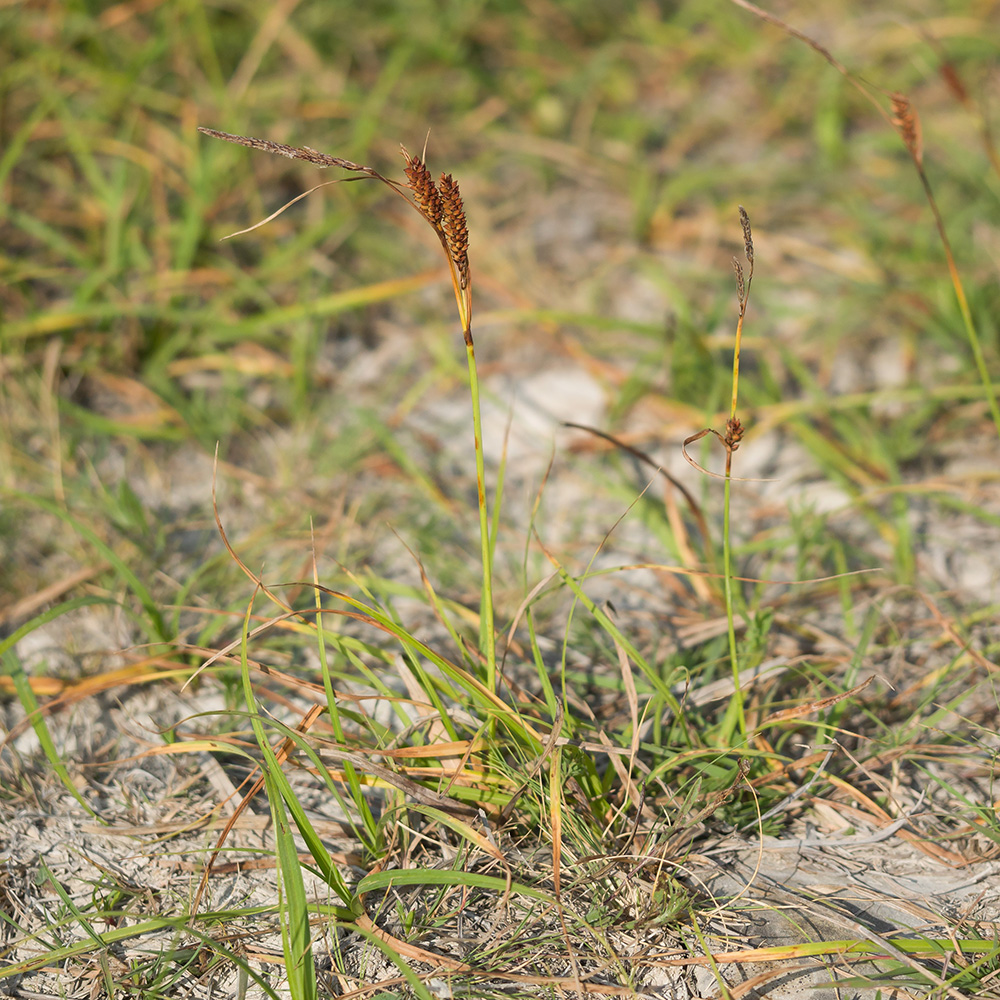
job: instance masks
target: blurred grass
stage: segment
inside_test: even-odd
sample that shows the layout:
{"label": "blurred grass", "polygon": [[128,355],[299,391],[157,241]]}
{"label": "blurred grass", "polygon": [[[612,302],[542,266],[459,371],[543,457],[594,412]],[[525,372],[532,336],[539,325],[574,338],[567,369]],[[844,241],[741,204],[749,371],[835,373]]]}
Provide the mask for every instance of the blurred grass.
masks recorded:
{"label": "blurred grass", "polygon": [[[309,168],[199,139],[194,127],[205,124],[306,144],[391,169],[398,141],[418,147],[428,130],[432,162],[460,166],[477,237],[480,309],[517,305],[527,326],[540,311],[579,306],[575,336],[586,351],[641,382],[622,398],[619,419],[652,389],[716,408],[705,388],[716,352],[704,339],[728,314],[730,294],[718,270],[732,237],[720,228],[736,200],[747,200],[769,272],[758,282],[758,310],[774,332],[749,330],[760,375],[745,388],[755,405],[828,392],[830,362],[892,334],[916,357],[947,359],[958,382],[968,361],[934,235],[896,138],[815,54],[723,2],[665,11],[648,4],[561,3],[528,10],[502,3],[411,6],[281,3],[265,9],[169,2],[149,5],[15,4],[0,12],[3,39],[0,227],[7,454],[3,474],[6,487],[76,492],[73,506],[105,513],[80,464],[111,445],[161,461],[172,439],[234,455],[237,439],[285,426],[297,440],[332,442],[309,417],[346,403],[328,359],[330,344],[370,337],[387,318],[432,316],[412,292],[437,287],[434,257],[412,256],[425,241],[397,239],[398,212],[377,189],[362,184],[318,193],[256,234],[220,245],[217,237],[262,217],[317,176]],[[825,12],[830,32],[868,78],[911,94],[924,115],[929,160],[984,337],[995,359],[997,298],[987,252],[998,216],[996,189],[970,119],[936,75],[940,57],[919,31],[936,38],[973,94],[980,91],[995,52],[982,8],[966,4],[939,5],[908,22],[844,3]],[[628,216],[605,236],[602,221],[580,235],[604,248],[605,259],[567,254],[575,231],[546,218],[541,199],[577,189]],[[634,314],[645,281],[666,301],[679,338],[664,352],[660,314],[643,312],[656,346],[648,360],[633,334],[602,331],[608,316]],[[343,437],[355,446],[316,469],[319,482],[386,447],[385,433],[350,430],[350,394]],[[813,454],[829,436],[871,455],[869,412],[861,406],[805,442]],[[941,411],[916,409],[905,433],[878,440],[912,462]],[[393,398],[428,362],[426,347],[415,337],[413,352],[387,365],[384,398]],[[515,327],[483,341],[492,358],[511,354],[523,337]],[[830,472],[854,479],[843,458],[829,451]],[[268,462],[238,461],[269,476]],[[894,475],[885,454],[879,476]]]}
{"label": "blurred grass", "polygon": [[[609,429],[657,455],[725,408],[734,296],[727,259],[740,245],[734,205],[748,205],[759,259],[743,357],[748,443],[776,429],[839,499],[832,510],[803,501],[737,525],[736,553],[748,576],[797,580],[881,565],[881,574],[795,589],[748,583],[744,664],[793,638],[808,652],[828,628],[852,650],[801,667],[789,687],[760,697],[756,717],[857,684],[861,663],[889,663],[900,638],[867,608],[891,604],[898,586],[941,587],[926,563],[922,531],[954,511],[996,533],[995,445],[951,286],[918,181],[894,132],[813,52],[723,1],[684,5],[644,2],[244,3],[13,3],[0,9],[0,467],[1,623],[8,631],[69,592],[119,602],[129,614],[108,643],[187,639],[187,670],[236,635],[249,585],[222,551],[210,509],[213,452],[219,443],[222,519],[244,561],[275,579],[307,580],[313,526],[326,586],[343,587],[390,640],[324,622],[326,693],[360,680],[385,694],[381,673],[403,660],[433,706],[460,703],[478,724],[498,715],[473,682],[478,664],[467,647],[480,582],[468,566],[475,507],[453,454],[411,415],[462,383],[461,349],[434,246],[377,184],[325,187],[258,231],[221,243],[330,173],[203,139],[198,124],[310,146],[400,175],[399,145],[426,150],[432,168],[456,172],[469,210],[481,360],[488,371],[517,375],[551,363],[584,365],[608,392]],[[696,623],[719,613],[681,583],[620,575],[630,633],[589,592],[585,568],[601,537],[540,555],[522,522],[503,521],[498,564],[502,629],[524,601],[512,671],[566,738],[592,738],[598,720],[626,746],[638,730],[620,706],[628,683],[611,666],[627,655],[648,721],[640,746],[664,789],[659,808],[691,813],[732,787],[739,753],[751,757],[765,809],[789,792],[774,776],[809,742],[854,725],[886,748],[922,739],[982,681],[963,652],[889,712],[842,702],[811,723],[767,729],[752,748],[718,746],[718,706],[676,703],[676,683],[708,684],[726,676],[726,648],[717,636],[668,644],[659,610],[668,598]],[[975,98],[995,87],[1000,15],[994,2],[913,3],[900,15],[845,1],[783,11],[873,83],[909,94],[922,116],[927,161],[992,371],[998,371],[1000,184],[981,141],[978,111],[961,106],[942,75],[942,52]],[[516,814],[579,858],[624,835],[629,781],[570,746],[555,755],[570,780],[562,798],[546,799],[546,779],[533,772]],[[497,783],[455,788],[456,800],[510,801],[540,748],[534,732],[503,714],[507,744],[473,758]],[[686,549],[652,490],[632,512],[647,532],[620,545],[637,562],[682,562]],[[587,483],[625,509],[647,480],[623,457],[595,461]],[[428,678],[405,635],[424,625],[452,641],[446,681]],[[990,613],[959,594],[945,612],[961,641]],[[268,640],[267,655],[283,665],[300,663],[303,625]],[[352,737],[380,748],[391,736],[362,711],[342,712]],[[956,453],[987,468],[978,479],[937,478]],[[719,798],[721,822],[753,822],[752,800]],[[291,835],[281,843],[286,888],[303,908]],[[714,481],[692,486],[711,514],[718,509]],[[375,372],[353,383],[342,372],[369,355]],[[553,566],[565,582],[525,596]],[[996,817],[974,802],[977,819],[996,838]],[[479,745],[467,719],[448,737]],[[342,771],[357,803],[363,796],[350,763]],[[308,947],[299,927],[289,938],[290,955]],[[423,561],[418,572],[386,522]],[[890,385],[872,359],[888,349]],[[289,698],[278,683],[260,695]]]}

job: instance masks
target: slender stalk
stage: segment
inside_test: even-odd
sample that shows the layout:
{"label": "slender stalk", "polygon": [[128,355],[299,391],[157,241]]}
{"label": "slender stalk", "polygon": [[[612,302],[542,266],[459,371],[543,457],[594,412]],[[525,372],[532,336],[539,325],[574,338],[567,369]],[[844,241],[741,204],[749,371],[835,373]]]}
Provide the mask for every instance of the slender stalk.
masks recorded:
{"label": "slender stalk", "polygon": [[740,672],[735,627],[733,588],[733,577],[731,565],[731,471],[732,453],[728,452],[726,460],[724,492],[723,557],[724,593],[726,607],[729,647],[734,690],[723,724],[723,741],[728,743],[735,729],[744,737],[747,731],[745,713],[740,682]]}
{"label": "slender stalk", "polygon": [[726,448],[724,495],[723,554],[723,573],[729,647],[734,690],[723,724],[723,742],[729,742],[736,728],[745,739],[747,733],[746,720],[740,681],[739,659],[736,639],[732,563],[731,516],[732,456],[738,448],[744,430],[736,415],[737,411],[742,332],[753,277],[754,261],[754,250],[749,219],[743,206],[738,206],[744,241],[745,255],[750,269],[745,279],[742,266],[737,258],[733,259],[739,303],[739,311],[734,345],[731,408],[723,443]]}
{"label": "slender stalk", "polygon": [[954,257],[944,222],[923,163],[922,130],[918,114],[907,96],[897,92],[889,95],[892,109],[891,122],[903,140],[918,175],[933,217],[946,258],[949,273],[978,373],[985,391],[989,408],[996,430],[1000,435],[1000,410],[977,332]]}
{"label": "slender stalk", "polygon": [[[492,581],[493,551],[485,483],[485,471],[479,383],[471,325],[472,320],[471,275],[468,259],[468,234],[465,213],[458,185],[449,173],[441,177],[437,187],[442,204],[440,222],[436,227],[448,262],[467,355],[473,424],[482,569],[479,648],[486,660],[487,686],[492,694],[497,692],[496,648]],[[408,176],[413,177],[413,160],[408,163]],[[415,192],[419,196],[419,183]]]}
{"label": "slender stalk", "polygon": [[480,620],[480,650],[486,655],[487,685],[491,693],[496,693],[497,678],[496,673],[496,651],[492,583],[492,548],[485,485],[485,471],[479,386],[473,341],[470,328],[464,331],[467,352],[474,435],[482,568],[482,586]]}
{"label": "slender stalk", "polygon": [[955,261],[942,217],[928,179],[921,163],[914,156],[914,161],[932,213],[946,257],[949,273],[977,370],[983,386],[992,418],[998,434],[1000,436],[1000,408],[983,352],[978,334],[964,290],[963,284]]}

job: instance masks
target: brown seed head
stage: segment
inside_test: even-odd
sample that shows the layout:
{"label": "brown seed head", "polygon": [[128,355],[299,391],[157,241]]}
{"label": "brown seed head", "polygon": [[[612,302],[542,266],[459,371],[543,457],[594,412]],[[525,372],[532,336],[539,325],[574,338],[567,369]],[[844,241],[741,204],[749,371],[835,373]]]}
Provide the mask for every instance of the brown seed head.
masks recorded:
{"label": "brown seed head", "polygon": [[724,440],[731,451],[736,451],[742,438],[744,433],[744,429],[741,422],[738,418],[732,418],[727,422],[726,429],[726,435]]}
{"label": "brown seed head", "polygon": [[419,157],[410,156],[406,149],[402,148],[402,154],[406,162],[404,170],[410,189],[421,212],[436,230],[440,230],[443,210],[441,197],[426,166]]}
{"label": "brown seed head", "polygon": [[963,105],[968,105],[972,102],[970,96],[962,80],[959,76],[952,63],[946,61],[940,65],[939,70],[941,76],[951,92]]}
{"label": "brown seed head", "polygon": [[918,166],[922,164],[922,139],[919,118],[906,95],[897,92],[890,95],[893,117],[892,121],[900,133],[908,150]]}
{"label": "brown seed head", "polygon": [[442,227],[445,235],[448,248],[459,274],[461,287],[467,289],[470,279],[470,268],[468,255],[469,237],[465,212],[458,183],[454,180],[451,174],[442,174],[439,183],[440,195],[443,206]]}
{"label": "brown seed head", "polygon": [[744,207],[740,204],[739,213],[744,239],[746,258],[752,269],[754,261],[754,250],[750,223],[748,215]]}
{"label": "brown seed head", "polygon": [[740,304],[744,303],[745,293],[745,282],[743,269],[738,259],[734,256],[732,260],[733,265],[736,276],[738,296]]}

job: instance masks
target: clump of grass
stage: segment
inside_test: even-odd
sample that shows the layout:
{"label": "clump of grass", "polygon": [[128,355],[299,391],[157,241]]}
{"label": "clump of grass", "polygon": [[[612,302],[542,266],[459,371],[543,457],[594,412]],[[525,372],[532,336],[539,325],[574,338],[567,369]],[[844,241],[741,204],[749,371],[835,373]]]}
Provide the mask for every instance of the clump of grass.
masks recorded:
{"label": "clump of grass", "polygon": [[[574,669],[566,663],[581,632],[567,633],[557,670],[563,683],[552,683],[552,658],[541,650],[533,614],[537,592],[526,595],[522,614],[531,643],[519,648],[514,638],[516,622],[511,626],[510,659],[534,660],[541,697],[512,685],[501,696],[502,671],[497,670],[492,601],[493,549],[496,542],[496,502],[492,522],[486,505],[476,369],[472,338],[472,308],[468,232],[461,195],[450,174],[434,180],[421,158],[404,155],[406,181],[400,184],[361,164],[309,150],[224,134],[220,137],[325,167],[339,167],[362,179],[375,179],[392,187],[432,226],[448,262],[469,362],[479,493],[482,593],[479,614],[437,595],[422,567],[424,590],[407,589],[407,598],[420,597],[448,630],[458,656],[447,655],[411,635],[393,609],[387,583],[344,571],[363,597],[325,589],[313,568],[314,609],[300,610],[293,593],[264,588],[280,611],[265,617],[250,605],[237,640],[229,649],[161,652],[161,642],[174,633],[165,631],[155,599],[107,553],[110,563],[141,603],[150,640],[156,642],[143,663],[130,662],[129,671],[107,672],[95,682],[72,684],[51,676],[28,676],[7,647],[27,632],[19,630],[0,644],[5,661],[0,666],[0,690],[16,692],[47,757],[69,789],[72,777],[60,764],[59,751],[47,730],[49,716],[68,703],[118,683],[169,682],[193,672],[180,661],[208,655],[214,661],[204,669],[221,680],[227,673],[246,702],[246,712],[229,711],[222,718],[244,722],[253,735],[230,734],[196,743],[183,725],[164,739],[177,740],[168,752],[202,749],[232,758],[239,756],[263,775],[255,784],[267,794],[276,833],[272,863],[279,867],[280,904],[274,908],[285,936],[283,946],[290,988],[294,996],[312,996],[317,992],[310,954],[317,922],[352,929],[399,968],[398,987],[429,998],[431,991],[407,964],[410,959],[449,970],[459,988],[486,989],[481,968],[530,966],[539,939],[570,955],[573,977],[558,982],[553,976],[507,977],[508,983],[523,982],[524,988],[581,989],[594,966],[582,943],[598,937],[595,931],[646,931],[655,926],[684,924],[701,901],[674,878],[676,859],[684,854],[700,822],[757,829],[761,817],[744,791],[749,779],[769,812],[807,801],[802,791],[821,796],[832,752],[802,756],[790,748],[805,734],[823,736],[859,728],[862,736],[873,731],[903,742],[907,732],[894,720],[870,718],[868,729],[858,726],[848,701],[864,684],[827,698],[800,701],[797,687],[772,688],[760,696],[740,677],[757,654],[749,637],[754,629],[760,657],[767,646],[769,619],[756,615],[751,621],[746,644],[736,647],[734,617],[739,608],[740,590],[732,573],[729,504],[732,459],[744,430],[737,413],[741,339],[754,266],[748,219],[743,217],[749,279],[738,260],[735,268],[740,309],[733,363],[732,407],[724,431],[711,431],[726,448],[726,498],[724,531],[726,607],[732,691],[722,727],[700,696],[707,692],[697,685],[697,669],[726,660],[723,638],[685,653],[682,667],[690,669],[694,684],[677,685],[679,657],[651,655],[616,626],[614,610],[597,605],[585,592],[586,574],[577,575],[553,557],[556,574],[599,627],[596,655],[611,654],[597,669],[617,660],[621,677],[601,677],[628,705],[627,719],[588,716],[591,669]],[[545,938],[534,938],[527,922],[520,951],[479,961],[465,954],[462,961],[441,956],[432,944],[414,945],[409,930],[420,926],[404,922],[394,938],[375,920],[383,910],[380,898],[406,883],[421,891],[439,889],[444,908],[462,915],[472,894],[489,893],[489,909],[496,910],[498,900],[537,904],[540,911],[559,913],[560,927]],[[102,270],[84,257],[81,246],[78,270],[59,268],[67,277],[66,308],[44,311],[9,330],[17,337],[38,338],[91,321],[155,321],[165,330],[186,328],[165,296],[156,308],[129,293],[128,300],[88,303],[85,288],[77,305],[71,285],[77,273],[100,274]],[[358,885],[345,879],[316,833],[297,796],[307,772],[350,817],[369,872]],[[106,928],[131,917],[111,898],[88,909],[67,910],[66,922],[83,928],[89,937],[71,953],[76,957],[93,950],[102,961],[108,948],[147,931],[153,922]],[[252,656],[251,648],[267,630],[283,632],[289,644],[305,639],[317,643],[322,684],[310,684],[278,670],[266,651]],[[229,934],[241,915],[231,908],[220,914],[191,914],[163,924],[180,938],[199,937],[196,948],[187,949],[189,961],[208,952],[241,966],[245,985],[248,976],[258,980],[244,958],[230,954],[222,940],[201,930],[212,919]],[[247,336],[265,329],[280,329],[283,343],[290,318],[330,314],[343,307],[327,295],[323,306],[306,296],[293,296],[297,304],[227,326],[227,337]],[[182,183],[177,193],[187,219],[175,266],[182,269],[195,247],[205,214],[205,190],[234,189],[205,173],[189,187]],[[63,193],[83,191],[90,204],[73,215],[88,236],[96,232],[93,211],[103,196],[112,210],[118,182],[102,185],[97,198],[72,172],[56,172]],[[72,145],[88,177],[99,177],[104,168],[108,135],[89,127],[74,131]],[[889,115],[921,170],[923,158],[916,112],[905,98],[890,101]],[[677,959],[682,962],[773,960],[781,956],[753,949],[712,955],[719,942],[710,940],[700,917],[694,923],[704,955]],[[216,420],[202,420],[203,410],[192,408],[185,419],[165,428],[180,435],[194,433],[210,446],[219,437]],[[553,860],[518,861],[506,838],[511,831],[531,834],[530,845],[551,844]],[[244,302],[212,289],[212,306],[199,321],[212,330],[225,326],[215,318],[243,313]],[[337,898],[334,906],[318,904],[301,890],[306,866],[317,870]],[[106,273],[126,274],[124,252],[132,243],[119,239],[115,224],[108,231]],[[784,951],[786,957],[810,954],[840,955],[851,950],[851,941],[825,941]],[[446,848],[457,848],[451,868],[436,869],[420,851],[430,837]],[[996,811],[972,799],[964,803],[996,840]],[[390,722],[375,719],[357,698],[359,677],[369,697],[396,717]],[[685,494],[705,543],[704,567],[714,575],[709,532],[693,499]],[[823,675],[827,662],[804,664],[805,684],[820,686],[841,683]],[[868,626],[852,654],[849,676],[869,664]],[[62,202],[50,218],[24,219],[24,224],[42,222],[41,232],[56,236],[63,228]],[[46,99],[59,103],[61,120],[68,125],[84,117],[51,87]],[[738,736],[744,742],[751,728],[755,737],[745,760],[733,763],[729,744]],[[148,152],[148,135],[128,129],[128,148],[134,157]],[[35,122],[44,121],[44,100],[31,104],[39,109],[12,146],[31,140]],[[964,691],[950,694],[931,719],[959,710]],[[222,613],[212,616],[219,625],[202,633],[199,646],[214,646],[216,632],[230,620]],[[789,403],[812,418],[823,419],[825,402]],[[821,430],[814,435],[811,456],[836,449]],[[106,992],[134,992],[138,985],[129,978],[118,985],[105,973]],[[299,354],[299,380],[304,384],[310,379],[309,352]],[[166,252],[156,254],[156,271],[167,274],[173,258]],[[298,711],[304,701],[310,704],[297,723],[281,716],[281,708]],[[368,117],[358,131],[374,134],[378,117],[368,105]],[[103,435],[124,433],[89,419],[87,426]],[[986,952],[991,946],[980,941],[958,941],[970,951]],[[478,647],[461,633],[471,623],[480,630]],[[172,177],[172,156],[158,166],[157,178]],[[386,636],[391,648],[359,638],[359,633]],[[759,386],[744,385],[744,420],[748,397],[752,406]],[[634,974],[631,954],[620,963],[625,982]],[[260,301],[268,299],[261,289],[276,286],[270,273],[260,278]],[[928,707],[938,701],[936,681],[923,696]],[[471,859],[484,859],[488,873],[462,866]],[[928,953],[950,955],[949,942],[942,939]],[[899,714],[908,702],[904,691],[889,708]],[[168,218],[164,199],[157,233],[166,233]],[[407,90],[412,93],[423,74],[406,74]],[[157,959],[165,969],[177,958],[169,949]],[[843,583],[845,618],[849,603],[858,596]],[[600,330],[619,319],[587,317]],[[98,77],[94,91],[108,94],[115,89]],[[304,841],[310,851],[304,865],[295,852]],[[40,705],[35,695],[61,693],[61,697]],[[771,703],[780,696],[796,703],[779,710]],[[761,195],[761,201],[784,194],[779,181],[776,189]],[[68,951],[48,954],[48,961],[69,960]],[[678,572],[691,569],[697,561],[692,552]],[[73,494],[59,497],[60,505],[73,509]],[[163,425],[141,431],[149,435],[166,435]],[[623,80],[643,76],[624,65]],[[604,941],[605,955],[615,965],[614,948]],[[277,996],[270,984],[257,982],[264,994]],[[806,714],[818,714],[818,723],[798,722]],[[126,343],[117,326],[110,343]],[[812,542],[812,557],[822,559],[822,547]],[[890,819],[873,808],[871,815],[884,824]],[[950,864],[966,863],[956,852],[949,854]],[[95,120],[105,126],[112,116],[99,113]],[[649,335],[660,338],[662,330],[653,322]],[[264,583],[243,566],[256,588]],[[49,138],[58,133],[47,126],[38,133]],[[640,171],[646,158],[640,154],[632,159]],[[663,54],[656,50],[651,61],[659,68]],[[6,780],[1,791],[5,799],[13,793]],[[255,954],[252,962],[282,958]],[[45,614],[54,616],[72,609],[68,605]],[[25,628],[45,625],[44,614]],[[631,111],[620,118],[629,132]],[[238,74],[246,86],[248,62]],[[716,591],[706,592],[701,597],[717,601]],[[3,977],[18,975],[18,969],[6,968]],[[69,372],[80,362],[65,358]],[[440,48],[437,32],[427,32],[435,37],[435,56]],[[406,698],[400,696],[399,680],[406,684]],[[76,95],[81,89],[70,85],[65,94]],[[16,461],[7,463],[9,477],[17,467]],[[360,299],[346,294],[342,301],[357,303]],[[44,74],[32,72],[23,77],[44,79]],[[760,427],[760,410],[754,410],[755,426]],[[27,927],[16,932],[26,938],[32,933]],[[376,87],[386,101],[391,91]],[[588,115],[580,115],[580,127],[586,126]],[[297,260],[298,247],[285,257]],[[118,220],[118,211],[109,211],[109,219]],[[546,91],[542,77],[534,86]],[[554,60],[549,73],[561,71]],[[46,362],[58,367],[53,353]],[[9,167],[16,150],[4,159]],[[585,82],[589,95],[592,89],[589,75]],[[972,972],[968,989],[976,990]],[[211,44],[206,30],[200,41]],[[970,752],[970,763],[982,761]],[[867,950],[884,951],[878,943]],[[901,548],[913,543],[904,536]],[[964,638],[958,648],[966,655]],[[131,92],[126,101],[132,114]],[[396,682],[386,679],[395,670]]]}

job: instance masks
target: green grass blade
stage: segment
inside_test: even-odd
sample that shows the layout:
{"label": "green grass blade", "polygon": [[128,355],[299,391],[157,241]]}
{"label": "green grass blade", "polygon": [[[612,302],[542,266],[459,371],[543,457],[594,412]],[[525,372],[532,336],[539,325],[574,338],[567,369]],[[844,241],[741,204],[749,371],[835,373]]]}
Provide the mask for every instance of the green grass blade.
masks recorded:
{"label": "green grass blade", "polygon": [[5,491],[7,496],[44,510],[60,519],[88,541],[113,568],[138,598],[148,618],[155,636],[159,641],[167,641],[168,637],[164,620],[149,591],[123,559],[91,529],[58,504],[43,497],[12,491]]}
{"label": "green grass blade", "polygon": [[91,807],[76,787],[57,749],[47,726],[45,716],[38,703],[28,677],[19,658],[12,649],[7,649],[0,656],[3,672],[12,678],[14,687],[47,760],[64,786],[88,814],[102,823],[105,822]]}

